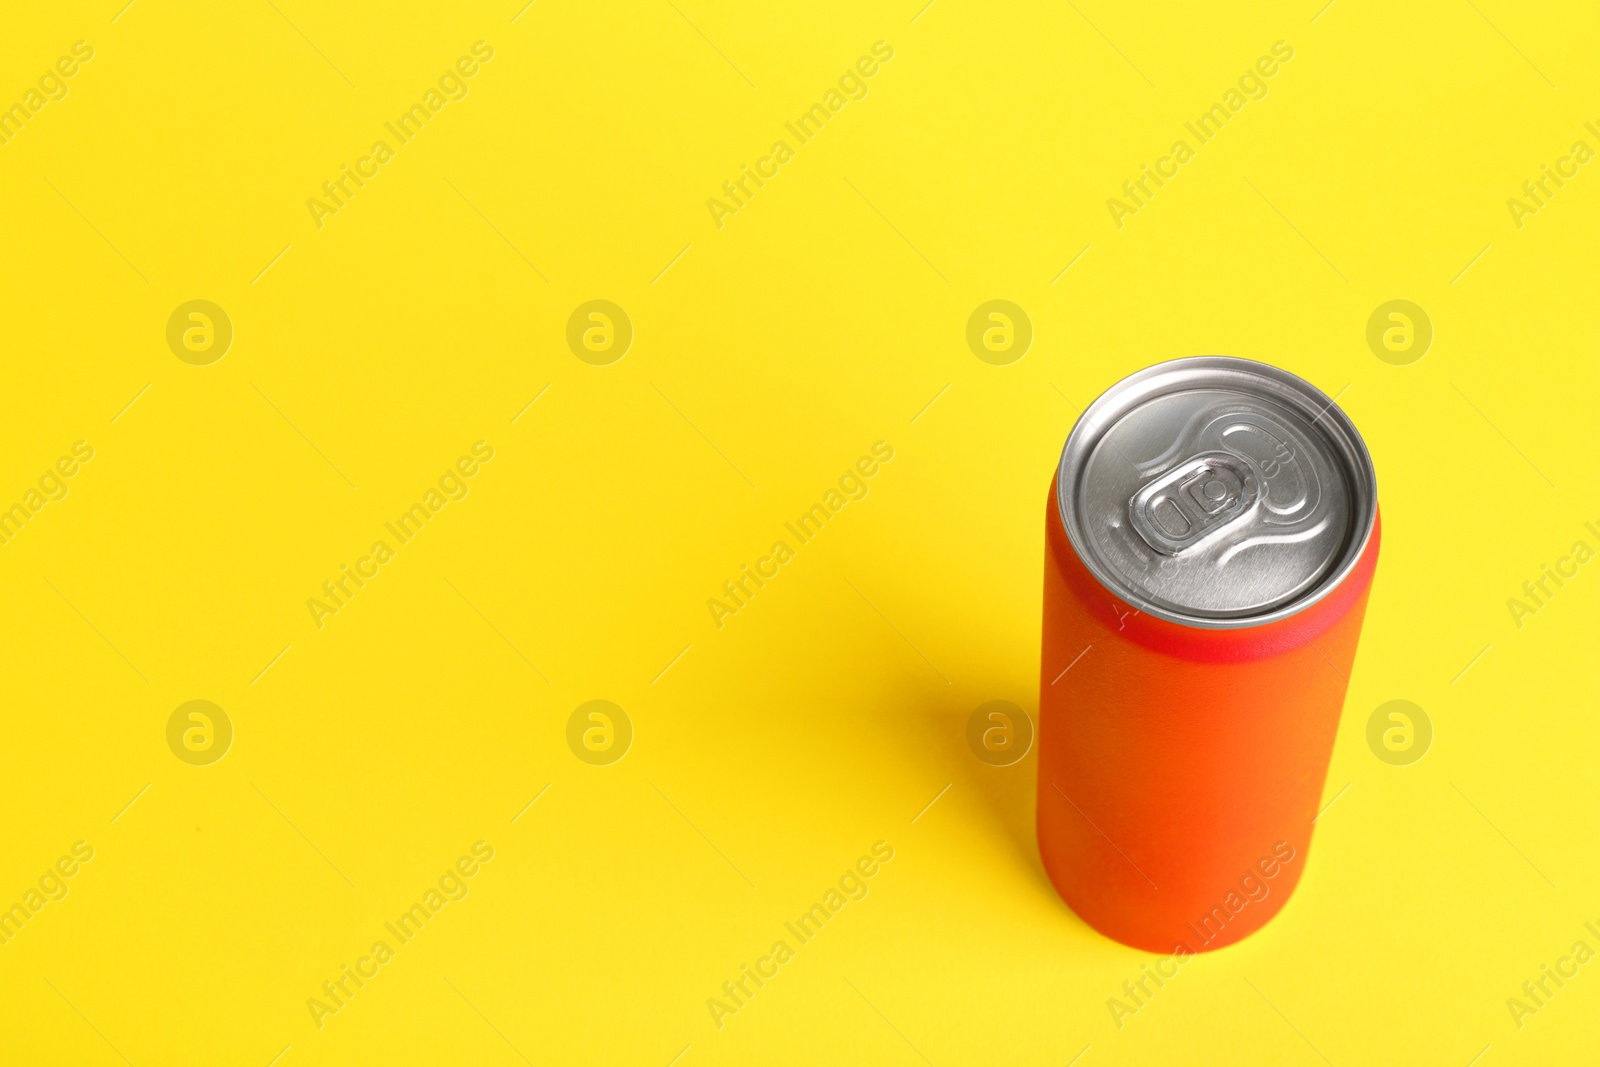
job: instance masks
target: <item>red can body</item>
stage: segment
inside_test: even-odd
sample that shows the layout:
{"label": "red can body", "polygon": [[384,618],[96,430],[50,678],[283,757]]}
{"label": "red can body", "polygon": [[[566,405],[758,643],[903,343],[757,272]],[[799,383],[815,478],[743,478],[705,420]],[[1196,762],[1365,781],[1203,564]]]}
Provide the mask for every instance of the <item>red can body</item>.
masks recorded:
{"label": "red can body", "polygon": [[1053,483],[1048,501],[1041,674],[1037,832],[1044,867],[1063,898],[1086,923],[1117,941],[1154,952],[1200,952],[1232,944],[1258,929],[1282,908],[1303,872],[1376,564],[1380,538],[1376,523],[1355,567],[1327,594],[1293,615],[1257,626],[1228,629],[1195,628],[1136,611],[1105,588],[1080,560],[1066,534]]}

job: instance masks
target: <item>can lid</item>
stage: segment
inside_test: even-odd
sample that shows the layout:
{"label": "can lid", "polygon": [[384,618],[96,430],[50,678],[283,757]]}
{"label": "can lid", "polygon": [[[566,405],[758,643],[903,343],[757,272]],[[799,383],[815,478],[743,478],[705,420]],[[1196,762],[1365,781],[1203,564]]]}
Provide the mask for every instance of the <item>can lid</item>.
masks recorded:
{"label": "can lid", "polygon": [[1239,628],[1264,624],[1294,614],[1332,590],[1355,567],[1373,530],[1377,506],[1376,476],[1370,456],[1355,426],[1333,400],[1304,380],[1267,364],[1231,357],[1199,356],[1157,364],[1121,380],[1090,405],[1067,438],[1058,473],[1058,508],[1076,554],[1100,582],[1130,606],[1174,622],[1202,628]]}

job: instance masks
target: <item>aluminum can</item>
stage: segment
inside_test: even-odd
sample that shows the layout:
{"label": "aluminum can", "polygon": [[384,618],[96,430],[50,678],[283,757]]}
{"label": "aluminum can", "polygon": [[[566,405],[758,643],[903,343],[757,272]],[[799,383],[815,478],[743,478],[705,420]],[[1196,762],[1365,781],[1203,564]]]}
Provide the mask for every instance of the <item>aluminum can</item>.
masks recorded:
{"label": "aluminum can", "polygon": [[1374,464],[1357,430],[1335,402],[1306,381],[1266,363],[1203,355],[1154,365],[1113,385],[1084,411],[1067,439],[1048,500],[1039,736],[1037,832],[1044,867],[1063,899],[1090,926],[1119,942],[1154,952],[1188,954],[1230,945],[1264,925],[1286,903],[1304,868],[1378,556],[1380,529]]}

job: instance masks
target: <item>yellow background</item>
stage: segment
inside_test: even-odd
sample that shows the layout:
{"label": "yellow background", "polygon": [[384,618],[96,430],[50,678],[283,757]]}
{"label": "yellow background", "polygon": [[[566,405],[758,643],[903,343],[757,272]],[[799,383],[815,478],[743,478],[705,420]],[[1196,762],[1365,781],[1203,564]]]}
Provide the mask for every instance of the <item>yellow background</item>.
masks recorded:
{"label": "yellow background", "polygon": [[[1505,603],[1600,520],[1593,438],[1599,174],[1591,163],[1519,230],[1505,203],[1600,119],[1593,6],[1502,3],[1184,5],[735,3],[342,5],[104,0],[10,11],[0,45],[0,103],[19,99],[80,38],[96,54],[0,153],[6,236],[0,264],[0,496],[9,507],[78,439],[96,455],[0,552],[5,696],[0,905],[19,899],[79,839],[96,854],[0,954],[0,1061],[27,1064],[668,1063],[1138,1063],[1529,1064],[1579,1060],[1600,1034],[1600,964],[1590,964],[1519,1030],[1505,1003],[1600,921],[1594,658],[1600,567],[1590,564],[1519,630]],[[1057,900],[1032,845],[1033,759],[994,769],[965,747],[967,715],[992,698],[1036,710],[1044,493],[1076,407],[1137,367],[1198,352],[1267,359],[1339,395],[1376,457],[1385,526],[1382,558],[1304,882],[1280,917],[1255,938],[1197,960],[1118,1030],[1105,1003],[1152,958],[1099,937]],[[896,449],[870,488],[719,631],[705,605],[879,439]],[[897,850],[870,888],[719,1030],[705,1005],[879,839]],[[469,887],[320,1030],[305,1004],[479,839],[497,850]],[[305,605],[479,439],[496,449],[469,488],[319,630]],[[1105,205],[1279,39],[1296,51],[1253,101],[1121,230]],[[715,227],[705,204],[880,39],[895,57],[740,213]],[[479,39],[495,59],[320,230],[306,205]],[[1425,307],[1436,337],[1420,363],[1392,367],[1366,347],[1367,316],[1394,297]],[[996,297],[1027,309],[1036,338],[1012,366],[981,363],[963,339],[971,310]],[[572,309],[598,297],[626,308],[636,337],[620,363],[581,363],[564,341]],[[1365,744],[1367,716],[1391,698],[1419,703],[1436,733],[1420,763],[1386,766]],[[620,763],[590,767],[566,746],[567,717],[590,698],[625,708],[636,737]],[[191,298],[223,306],[236,336],[219,363],[191,367],[166,347],[167,317]],[[236,736],[220,763],[186,766],[165,743],[172,709],[197,698],[225,708]]]}

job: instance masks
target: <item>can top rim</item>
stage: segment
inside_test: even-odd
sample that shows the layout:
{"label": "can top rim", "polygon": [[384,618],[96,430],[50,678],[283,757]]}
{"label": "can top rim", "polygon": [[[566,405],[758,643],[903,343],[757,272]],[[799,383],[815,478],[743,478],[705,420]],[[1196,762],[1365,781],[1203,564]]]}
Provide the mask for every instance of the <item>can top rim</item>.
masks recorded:
{"label": "can top rim", "polygon": [[[1337,588],[1361,559],[1375,527],[1377,510],[1376,475],[1372,459],[1358,430],[1334,400],[1306,380],[1270,364],[1236,357],[1205,355],[1170,360],[1142,369],[1112,385],[1083,411],[1068,437],[1058,467],[1057,508],[1071,547],[1093,576],[1108,590],[1139,611],[1185,626],[1204,629],[1242,629],[1278,621],[1303,611]],[[1236,613],[1177,608],[1157,602],[1122,575],[1094,548],[1079,503],[1079,488],[1092,453],[1113,426],[1138,407],[1157,398],[1190,390],[1219,388],[1238,392],[1286,407],[1317,433],[1331,458],[1342,467],[1350,490],[1348,526],[1343,544],[1314,586],[1264,610]]]}

